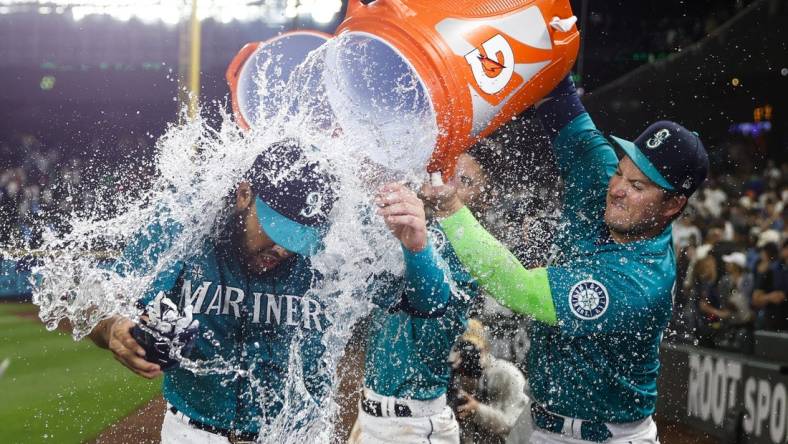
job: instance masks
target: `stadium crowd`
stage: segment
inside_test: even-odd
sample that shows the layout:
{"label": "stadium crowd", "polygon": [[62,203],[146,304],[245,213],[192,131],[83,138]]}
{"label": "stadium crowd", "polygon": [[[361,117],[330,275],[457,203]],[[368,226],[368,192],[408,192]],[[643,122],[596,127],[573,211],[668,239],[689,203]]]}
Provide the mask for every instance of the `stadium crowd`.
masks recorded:
{"label": "stadium crowd", "polygon": [[696,341],[703,346],[745,350],[752,349],[752,330],[788,331],[788,231],[785,224],[788,211],[788,164],[769,164],[762,174],[746,177],[727,174],[710,179],[698,197],[690,202],[690,209],[674,224],[674,244],[677,252],[679,275],[676,294],[674,324],[677,335],[684,340]]}
{"label": "stadium crowd", "polygon": [[63,161],[57,149],[45,149],[33,135],[19,138],[18,150],[26,154],[24,158],[14,161],[12,157],[4,157],[4,168],[0,174],[0,245],[8,247],[35,245],[39,233],[37,219],[46,214],[54,214],[54,210],[62,214],[83,204],[81,195],[72,191],[80,188],[82,177],[82,166],[78,160]]}
{"label": "stadium crowd", "polygon": [[[628,5],[619,3],[601,4],[590,4],[586,26],[588,31],[584,36],[587,47],[585,55],[590,61],[584,82],[591,88],[605,83],[632,70],[644,63],[651,63],[683,51],[713,32],[753,2],[749,0],[710,1],[664,3],[657,3],[647,6],[634,2]],[[636,20],[621,20],[622,8],[644,8],[651,8],[650,14],[641,14]],[[606,44],[612,39],[618,40],[616,45]],[[616,36],[628,36],[625,38],[616,38]],[[616,64],[607,63],[613,59]]]}
{"label": "stadium crowd", "polygon": [[[107,216],[117,211],[118,198],[125,193],[135,193],[140,191],[151,172],[143,168],[127,168],[128,164],[116,159],[85,158],[75,154],[64,154],[62,147],[46,145],[30,134],[17,134],[13,143],[0,143],[0,227],[0,248],[25,249],[37,248],[40,244],[43,228],[48,227],[58,234],[68,230],[69,214],[89,214],[95,217]],[[146,142],[141,138],[134,139],[127,137],[118,141],[116,150],[121,153],[132,152]],[[102,152],[99,148],[90,147],[84,151]],[[94,140],[90,145],[103,146],[99,140]]]}

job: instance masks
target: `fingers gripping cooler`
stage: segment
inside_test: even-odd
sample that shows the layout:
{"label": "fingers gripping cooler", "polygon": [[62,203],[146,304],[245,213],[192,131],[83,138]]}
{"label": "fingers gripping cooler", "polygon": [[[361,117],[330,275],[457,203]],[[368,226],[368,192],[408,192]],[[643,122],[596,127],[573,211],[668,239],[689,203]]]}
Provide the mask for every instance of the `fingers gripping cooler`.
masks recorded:
{"label": "fingers gripping cooler", "polygon": [[[323,85],[326,99],[339,124],[347,131],[362,134],[371,140],[368,154],[371,159],[398,170],[422,164],[431,172],[440,171],[446,177],[451,176],[458,155],[546,95],[568,73],[575,61],[580,40],[568,0],[504,0],[492,1],[458,0],[350,0],[346,17],[331,40],[325,44]],[[281,43],[279,52],[294,60],[303,48],[291,51]],[[243,96],[235,91],[243,85],[232,83],[234,104]],[[246,119],[236,105],[236,117]]]}

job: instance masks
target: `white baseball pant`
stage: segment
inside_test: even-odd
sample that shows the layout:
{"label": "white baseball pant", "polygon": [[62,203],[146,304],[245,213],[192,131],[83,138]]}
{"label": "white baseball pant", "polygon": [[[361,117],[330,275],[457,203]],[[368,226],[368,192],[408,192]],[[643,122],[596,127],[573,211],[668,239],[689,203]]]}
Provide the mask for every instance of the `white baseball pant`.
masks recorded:
{"label": "white baseball pant", "polygon": [[225,437],[221,435],[212,433],[192,427],[181,413],[175,414],[171,412],[168,407],[166,411],[161,432],[161,444],[230,444],[229,440]]}
{"label": "white baseball pant", "polygon": [[381,396],[365,388],[365,397],[389,406],[385,411],[392,412],[394,404],[407,404],[415,415],[408,417],[399,417],[391,415],[379,417],[368,414],[359,407],[359,414],[350,436],[349,444],[459,444],[459,426],[451,408],[446,405],[445,396],[431,401],[414,401]]}
{"label": "white baseball pant", "polygon": [[[606,424],[608,428],[613,436],[604,444],[659,444],[656,424],[650,416],[640,421],[628,423],[610,423]],[[537,427],[533,427],[533,431],[530,437],[529,444],[592,444],[591,442],[580,439],[580,429],[574,431],[568,430],[561,434],[553,433],[540,429]],[[527,413],[530,420],[530,412],[524,412],[524,415]],[[580,421],[575,421],[576,425]]]}

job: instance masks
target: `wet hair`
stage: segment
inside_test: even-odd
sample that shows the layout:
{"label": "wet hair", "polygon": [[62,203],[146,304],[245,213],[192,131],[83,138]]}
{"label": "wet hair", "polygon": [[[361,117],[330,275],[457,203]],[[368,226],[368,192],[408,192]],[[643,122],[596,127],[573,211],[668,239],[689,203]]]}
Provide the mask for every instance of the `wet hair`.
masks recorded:
{"label": "wet hair", "polygon": [[493,169],[497,162],[497,158],[501,154],[496,152],[496,147],[493,142],[481,141],[472,146],[466,153],[471,156],[478,162],[485,174]]}

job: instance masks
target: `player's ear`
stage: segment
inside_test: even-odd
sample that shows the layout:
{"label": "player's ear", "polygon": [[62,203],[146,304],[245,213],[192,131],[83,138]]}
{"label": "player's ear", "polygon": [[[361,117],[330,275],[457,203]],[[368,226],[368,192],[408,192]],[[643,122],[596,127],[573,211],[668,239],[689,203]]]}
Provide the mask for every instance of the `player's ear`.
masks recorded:
{"label": "player's ear", "polygon": [[251,188],[248,182],[243,181],[239,183],[236,192],[236,211],[240,212],[244,211],[250,207],[253,201],[254,196],[252,192]]}
{"label": "player's ear", "polygon": [[681,194],[672,194],[672,193],[663,200],[663,207],[662,211],[663,215],[666,219],[670,220],[677,216],[684,208],[687,201],[687,197]]}

